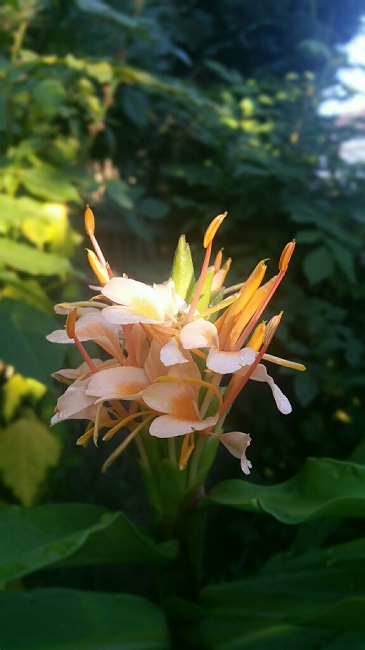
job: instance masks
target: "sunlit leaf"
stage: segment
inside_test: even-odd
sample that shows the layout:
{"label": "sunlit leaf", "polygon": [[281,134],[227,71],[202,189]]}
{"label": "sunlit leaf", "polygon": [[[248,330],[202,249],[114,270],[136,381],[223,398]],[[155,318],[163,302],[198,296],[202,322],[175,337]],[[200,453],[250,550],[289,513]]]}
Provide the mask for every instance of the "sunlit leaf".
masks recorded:
{"label": "sunlit leaf", "polygon": [[0,467],[4,484],[10,488],[23,505],[28,506],[33,503],[49,468],[57,464],[61,450],[59,441],[51,434],[48,428],[39,420],[32,416],[28,417],[24,416],[16,420],[0,432]]}
{"label": "sunlit leaf", "polygon": [[52,253],[47,253],[34,248],[25,244],[2,238],[0,241],[0,263],[13,269],[26,272],[31,275],[58,275],[66,273],[72,273],[73,269],[69,261],[65,258]]}
{"label": "sunlit leaf", "polygon": [[74,186],[70,183],[70,177],[61,170],[49,165],[44,164],[40,166],[27,169],[23,169],[19,171],[19,180],[30,193],[35,196],[50,201],[58,202],[69,201],[74,201],[78,203],[80,201],[80,197]]}

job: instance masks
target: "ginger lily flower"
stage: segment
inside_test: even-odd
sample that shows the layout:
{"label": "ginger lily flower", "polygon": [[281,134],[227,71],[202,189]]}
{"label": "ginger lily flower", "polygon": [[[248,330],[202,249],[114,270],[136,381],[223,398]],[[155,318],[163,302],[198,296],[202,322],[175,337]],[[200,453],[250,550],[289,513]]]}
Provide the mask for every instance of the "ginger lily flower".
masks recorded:
{"label": "ginger lily flower", "polygon": [[[52,424],[67,419],[87,419],[91,421],[77,443],[82,444],[92,437],[97,444],[101,429],[107,429],[102,438],[105,442],[122,430],[128,431],[104,465],[105,470],[133,439],[137,443],[145,469],[157,462],[165,444],[161,441],[150,459],[144,447],[146,436],[168,440],[168,458],[182,471],[190,464],[189,477],[197,474],[202,452],[209,439],[219,440],[236,457],[240,459],[242,472],[249,474],[251,466],[245,455],[252,438],[247,434],[237,431],[222,433],[224,420],[234,401],[249,380],[268,383],[281,414],[291,413],[290,402],[268,373],[262,361],[269,361],[304,371],[304,366],[266,354],[281,318],[280,314],[267,323],[260,320],[267,305],[285,275],[295,245],[292,241],[285,247],[279,261],[279,273],[262,285],[267,266],[265,261],[260,261],[245,282],[227,289],[223,286],[232,261],[223,262],[222,250],[218,252],[213,266],[209,266],[214,237],[227,215],[219,214],[208,226],[204,238],[205,255],[199,275],[195,276],[190,250],[184,236],[180,238],[170,279],[166,283],[149,285],[126,277],[114,277],[95,237],[95,223],[92,211],[88,207],[85,214],[85,228],[95,252],[88,251],[89,262],[102,286],[96,300],[60,305],[56,310],[68,313],[66,329],[54,332],[47,337],[52,342],[65,343],[74,342],[85,362],[77,369],[64,369],[53,375],[65,383],[72,382],[58,401]],[[106,360],[92,359],[82,344],[90,339],[109,356]],[[222,377],[228,374],[230,378],[221,385]],[[183,440],[175,447],[174,438]]]}

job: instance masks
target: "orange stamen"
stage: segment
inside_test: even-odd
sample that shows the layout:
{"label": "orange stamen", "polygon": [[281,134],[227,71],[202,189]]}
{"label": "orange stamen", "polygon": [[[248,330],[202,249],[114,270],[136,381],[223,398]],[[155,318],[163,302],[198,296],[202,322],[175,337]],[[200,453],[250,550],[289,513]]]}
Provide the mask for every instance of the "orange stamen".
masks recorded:
{"label": "orange stamen", "polygon": [[97,373],[98,369],[94,363],[84,347],[80,341],[76,333],[76,327],[77,309],[74,309],[68,314],[66,322],[66,332],[69,338],[73,339],[82,356],[88,365],[90,369],[93,373]]}

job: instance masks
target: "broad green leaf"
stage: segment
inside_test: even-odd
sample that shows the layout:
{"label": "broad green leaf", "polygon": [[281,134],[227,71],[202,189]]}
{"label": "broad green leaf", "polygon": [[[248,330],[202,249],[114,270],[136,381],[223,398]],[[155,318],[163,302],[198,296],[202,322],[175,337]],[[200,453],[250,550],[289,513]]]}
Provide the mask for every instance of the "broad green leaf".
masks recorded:
{"label": "broad green leaf", "polygon": [[1,326],[0,349],[0,358],[6,363],[15,367],[16,371],[27,377],[33,377],[50,388],[53,388],[53,381],[50,376],[52,372],[61,367],[64,356],[63,346],[49,343],[45,338],[47,334],[58,328],[58,323],[53,317],[30,306],[11,300],[5,299],[0,301],[0,318]]}
{"label": "broad green leaf", "polygon": [[66,589],[44,589],[31,592],[0,592],[1,628],[1,644],[5,650],[108,650],[168,650],[170,646],[167,626],[162,611],[155,605],[140,596],[119,593],[88,592]]}
{"label": "broad green leaf", "polygon": [[333,274],[334,268],[333,258],[328,251],[326,247],[322,246],[313,250],[307,254],[303,261],[303,271],[311,284],[316,284],[329,278]]}
{"label": "broad green leaf", "polygon": [[205,614],[202,630],[206,646],[215,650],[249,649],[254,650],[272,650],[318,648],[333,650],[362,647],[365,631],[365,597],[364,592],[365,570],[365,538],[356,541],[315,551],[300,556],[288,559],[281,555],[268,564],[260,573],[244,580],[206,587],[201,594],[201,601]]}
{"label": "broad green leaf", "polygon": [[15,242],[9,239],[0,238],[0,264],[25,272],[31,275],[60,275],[66,273],[70,274],[74,271],[69,261],[65,258],[52,253],[47,253],[22,243]]}
{"label": "broad green leaf", "polygon": [[48,469],[57,464],[61,450],[60,443],[50,432],[44,424],[33,416],[25,416],[16,420],[0,432],[0,469],[4,483],[14,494],[24,506],[29,506],[33,503],[46,476]]}
{"label": "broad green leaf", "polygon": [[111,512],[99,506],[76,504],[53,504],[23,508],[16,506],[4,506],[0,508],[0,582],[7,582],[46,567],[67,566],[80,566],[102,564],[144,563],[159,566],[167,565],[176,554],[176,543],[172,542],[157,545],[141,528],[136,526],[121,512]]}
{"label": "broad green leaf", "polygon": [[251,483],[246,480],[229,480],[221,483],[214,488],[209,497],[201,502],[201,506],[214,504],[238,508],[247,511],[271,515],[281,522],[288,524],[298,524],[314,518],[324,516],[342,518],[350,517],[365,518],[365,466],[347,462],[343,462],[330,459],[317,459],[309,458],[295,477],[281,484],[270,486],[262,486]]}
{"label": "broad green leaf", "polygon": [[42,166],[19,170],[19,180],[32,195],[50,201],[58,202],[69,201],[80,202],[80,197],[74,186],[71,184],[69,176],[58,169],[49,165],[42,164]]}

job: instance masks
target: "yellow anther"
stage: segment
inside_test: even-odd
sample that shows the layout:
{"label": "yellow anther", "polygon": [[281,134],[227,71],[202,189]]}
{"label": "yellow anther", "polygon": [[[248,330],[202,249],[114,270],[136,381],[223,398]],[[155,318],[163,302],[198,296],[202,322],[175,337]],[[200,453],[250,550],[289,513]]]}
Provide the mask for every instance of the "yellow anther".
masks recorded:
{"label": "yellow anther", "polygon": [[86,248],[88,257],[88,261],[92,269],[99,281],[103,286],[109,282],[109,277],[108,272],[106,268],[99,260],[94,252]]}
{"label": "yellow anther", "polygon": [[182,445],[179,463],[179,470],[182,471],[186,468],[190,456],[194,449],[195,445],[195,435],[193,431],[192,433],[186,434],[184,437]]}
{"label": "yellow anther", "polygon": [[257,351],[260,349],[264,341],[265,336],[266,324],[263,320],[257,327],[256,327],[252,335],[247,344],[247,347],[249,347]]}
{"label": "yellow anther", "polygon": [[224,213],[217,216],[213,219],[206,230],[203,241],[204,248],[207,248],[212,241],[217,231],[222,223],[226,217],[228,213],[224,211]]}
{"label": "yellow anther", "polygon": [[284,248],[280,258],[279,264],[279,268],[280,272],[285,272],[287,268],[293,253],[296,243],[294,239],[293,241],[289,242]]}
{"label": "yellow anther", "polygon": [[214,263],[214,272],[217,273],[221,268],[223,256],[223,249],[220,249],[217,254]]}
{"label": "yellow anther", "polygon": [[89,235],[90,233],[94,234],[95,228],[95,220],[94,215],[90,207],[87,204],[84,216],[86,233]]}

